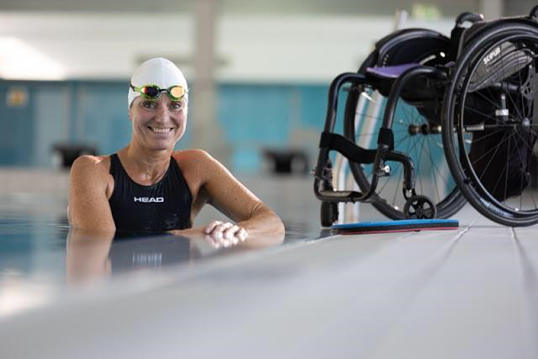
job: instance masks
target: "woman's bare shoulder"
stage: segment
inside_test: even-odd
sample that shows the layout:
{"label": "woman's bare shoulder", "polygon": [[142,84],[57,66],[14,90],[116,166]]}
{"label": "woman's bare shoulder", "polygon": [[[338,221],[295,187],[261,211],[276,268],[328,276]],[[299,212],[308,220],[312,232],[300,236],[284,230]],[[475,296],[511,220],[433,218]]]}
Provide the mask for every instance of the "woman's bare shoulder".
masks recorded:
{"label": "woman's bare shoulder", "polygon": [[182,169],[195,171],[200,173],[200,171],[211,170],[216,166],[219,166],[219,162],[214,158],[207,152],[203,150],[199,149],[188,149],[190,150],[175,151],[172,155],[178,164]]}
{"label": "woman's bare shoulder", "polygon": [[215,159],[205,151],[201,149],[187,149],[189,150],[174,151],[172,155],[177,161],[215,161]]}
{"label": "woman's bare shoulder", "polygon": [[86,168],[88,167],[93,169],[100,168],[110,167],[110,156],[98,156],[88,155],[84,155],[78,157],[74,162],[72,168]]}
{"label": "woman's bare shoulder", "polygon": [[82,174],[93,178],[102,176],[108,174],[110,167],[111,159],[110,161],[110,156],[100,156],[84,155],[77,158],[74,162],[71,168],[71,175]]}
{"label": "woman's bare shoulder", "polygon": [[210,155],[210,154],[203,150],[197,149],[188,149],[190,150],[175,151],[172,155],[178,164],[184,174],[188,179],[195,180],[201,183],[206,183],[211,178],[217,178],[221,175],[227,172],[223,165]]}

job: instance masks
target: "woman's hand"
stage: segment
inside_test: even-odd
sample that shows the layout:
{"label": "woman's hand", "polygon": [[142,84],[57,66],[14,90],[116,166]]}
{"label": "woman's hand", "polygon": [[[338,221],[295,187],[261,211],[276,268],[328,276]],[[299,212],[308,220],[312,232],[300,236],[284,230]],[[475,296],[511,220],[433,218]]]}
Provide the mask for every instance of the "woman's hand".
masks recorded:
{"label": "woman's hand", "polygon": [[248,236],[248,232],[245,228],[229,222],[225,222],[214,220],[204,227],[192,228],[180,230],[173,230],[168,232],[175,235],[188,237],[193,239],[198,238],[202,238],[208,242],[213,248],[228,248],[245,242]]}
{"label": "woman's hand", "polygon": [[212,221],[204,228],[204,232],[207,237],[216,248],[225,247],[225,248],[233,246],[243,242],[247,239],[248,235],[248,231],[244,228],[232,223],[228,222],[216,221]]}

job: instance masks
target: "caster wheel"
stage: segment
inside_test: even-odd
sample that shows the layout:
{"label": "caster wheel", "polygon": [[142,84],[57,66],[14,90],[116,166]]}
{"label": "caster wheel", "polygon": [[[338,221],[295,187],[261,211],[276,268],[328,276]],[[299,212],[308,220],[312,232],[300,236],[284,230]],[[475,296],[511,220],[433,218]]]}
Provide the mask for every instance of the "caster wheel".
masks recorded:
{"label": "caster wheel", "polygon": [[322,202],[321,205],[321,209],[320,213],[321,223],[323,227],[328,227],[332,226],[335,221],[337,221],[338,217],[338,204],[333,202]]}
{"label": "caster wheel", "polygon": [[406,202],[404,208],[404,212],[405,218],[410,219],[432,219],[436,217],[437,211],[436,207],[432,201],[428,197],[420,195],[416,195],[409,198]]}

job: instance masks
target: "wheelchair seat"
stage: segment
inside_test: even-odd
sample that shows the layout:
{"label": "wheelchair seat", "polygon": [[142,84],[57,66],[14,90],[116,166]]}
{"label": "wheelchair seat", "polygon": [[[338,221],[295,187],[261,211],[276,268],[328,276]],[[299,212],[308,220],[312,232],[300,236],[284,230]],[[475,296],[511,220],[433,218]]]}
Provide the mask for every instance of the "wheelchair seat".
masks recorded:
{"label": "wheelchair seat", "polygon": [[408,64],[396,65],[391,66],[377,67],[367,67],[367,73],[378,77],[384,79],[393,79],[397,78],[404,72],[409,69],[421,65],[417,63],[412,63]]}

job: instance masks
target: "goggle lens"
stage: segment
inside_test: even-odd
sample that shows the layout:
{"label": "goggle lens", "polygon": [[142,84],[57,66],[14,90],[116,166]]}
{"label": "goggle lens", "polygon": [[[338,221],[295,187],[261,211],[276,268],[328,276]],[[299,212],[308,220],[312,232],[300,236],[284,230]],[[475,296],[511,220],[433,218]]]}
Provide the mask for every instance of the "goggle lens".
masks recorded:
{"label": "goggle lens", "polygon": [[171,98],[175,98],[177,100],[181,99],[186,94],[186,90],[182,87],[178,86],[176,86],[169,89],[168,92]]}
{"label": "goggle lens", "polygon": [[140,92],[148,97],[148,98],[153,99],[157,98],[158,97],[160,93],[160,89],[156,88],[158,87],[150,86],[145,86],[143,87],[142,87]]}

